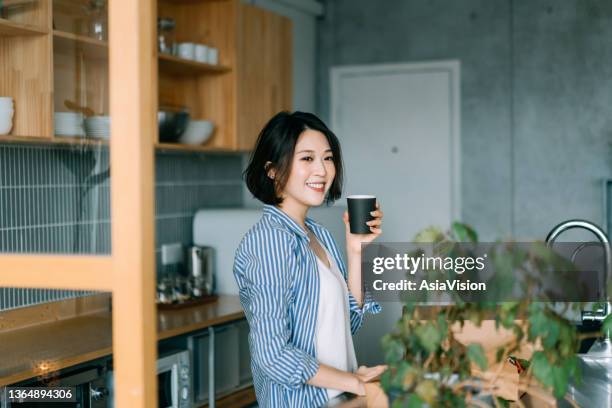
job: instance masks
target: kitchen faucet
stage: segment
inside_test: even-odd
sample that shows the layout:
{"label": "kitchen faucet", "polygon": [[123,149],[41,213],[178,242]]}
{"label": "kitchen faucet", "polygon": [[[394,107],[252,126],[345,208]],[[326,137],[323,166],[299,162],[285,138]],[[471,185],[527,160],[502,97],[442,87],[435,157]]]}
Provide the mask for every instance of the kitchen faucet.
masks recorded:
{"label": "kitchen faucet", "polygon": [[[568,220],[557,225],[550,231],[546,238],[547,245],[551,247],[560,234],[567,230],[576,228],[588,230],[594,234],[603,246],[604,252],[605,269],[603,275],[600,279],[600,287],[602,287],[603,295],[605,302],[602,308],[595,311],[582,311],[582,321],[597,321],[602,322],[612,311],[612,304],[608,298],[608,282],[612,273],[612,257],[609,239],[600,227],[588,221],[582,220]],[[603,339],[598,339],[589,350],[588,354],[604,357],[612,357],[612,345],[610,331],[606,330]],[[572,256],[572,261],[579,251],[587,247],[587,245],[583,244],[575,250]]]}

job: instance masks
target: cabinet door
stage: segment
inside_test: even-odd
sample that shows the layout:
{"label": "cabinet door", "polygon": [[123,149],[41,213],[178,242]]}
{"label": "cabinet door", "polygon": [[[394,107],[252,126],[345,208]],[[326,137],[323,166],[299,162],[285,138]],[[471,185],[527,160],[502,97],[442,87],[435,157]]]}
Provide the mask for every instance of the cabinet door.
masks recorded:
{"label": "cabinet door", "polygon": [[238,92],[237,138],[239,150],[249,150],[253,149],[258,133],[266,122],[276,113],[282,110],[290,110],[292,97],[292,24],[289,19],[268,11],[249,5],[241,4],[239,10],[238,62],[236,68],[238,72],[237,92]]}

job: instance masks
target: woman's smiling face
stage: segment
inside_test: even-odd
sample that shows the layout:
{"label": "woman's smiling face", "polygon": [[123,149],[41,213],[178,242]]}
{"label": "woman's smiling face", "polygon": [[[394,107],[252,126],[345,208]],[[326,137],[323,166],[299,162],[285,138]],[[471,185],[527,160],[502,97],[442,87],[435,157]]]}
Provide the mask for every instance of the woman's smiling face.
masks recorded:
{"label": "woman's smiling face", "polygon": [[307,129],[300,134],[295,147],[290,174],[281,195],[283,199],[282,207],[289,206],[309,207],[321,205],[324,201],[328,190],[331,186],[336,174],[332,151],[325,135],[317,130]]}

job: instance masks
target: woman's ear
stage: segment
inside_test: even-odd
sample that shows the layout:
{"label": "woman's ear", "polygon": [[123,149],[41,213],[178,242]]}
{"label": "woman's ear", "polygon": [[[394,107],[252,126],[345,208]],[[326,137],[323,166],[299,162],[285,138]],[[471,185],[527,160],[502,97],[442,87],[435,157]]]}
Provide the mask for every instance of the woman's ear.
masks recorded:
{"label": "woman's ear", "polygon": [[267,161],[264,166],[265,171],[266,169],[267,175],[270,179],[274,180],[276,173],[276,172],[272,165],[272,162],[268,161]]}

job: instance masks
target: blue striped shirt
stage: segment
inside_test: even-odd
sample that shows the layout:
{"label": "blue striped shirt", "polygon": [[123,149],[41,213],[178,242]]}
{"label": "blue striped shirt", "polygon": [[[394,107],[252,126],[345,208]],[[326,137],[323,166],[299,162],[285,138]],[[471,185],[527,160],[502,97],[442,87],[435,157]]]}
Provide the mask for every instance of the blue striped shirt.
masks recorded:
{"label": "blue striped shirt", "polygon": [[[315,353],[315,334],[319,296],[319,278],[315,256],[309,245],[309,239],[305,230],[281,210],[273,206],[266,205],[261,219],[245,235],[236,252],[233,272],[238,285],[240,300],[250,326],[249,342],[254,385],[258,402],[261,408],[298,407],[318,407],[328,402],[325,389],[305,384],[320,368]],[[330,233],[319,224],[308,218],[304,222],[331,254],[346,280],[347,276],[346,266]],[[353,334],[360,328],[365,312],[378,313],[382,308],[366,294],[363,307],[359,307],[353,295],[349,293],[350,325]]]}

